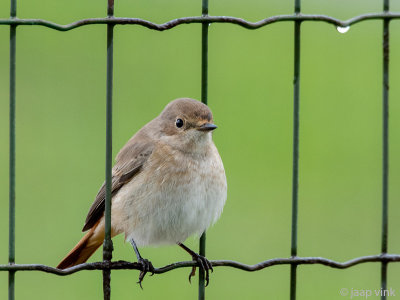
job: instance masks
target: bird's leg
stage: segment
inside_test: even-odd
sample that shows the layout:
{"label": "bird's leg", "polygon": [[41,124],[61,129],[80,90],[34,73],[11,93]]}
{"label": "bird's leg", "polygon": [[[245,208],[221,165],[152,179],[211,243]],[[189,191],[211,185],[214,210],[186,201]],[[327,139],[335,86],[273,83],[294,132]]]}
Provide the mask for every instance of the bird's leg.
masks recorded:
{"label": "bird's leg", "polygon": [[142,268],[142,269],[139,276],[139,281],[136,283],[139,283],[140,287],[143,289],[141,284],[147,272],[151,272],[152,274],[150,275],[154,275],[154,268],[152,264],[149,260],[145,259],[142,258],[136,245],[136,244],[132,238],[130,241],[130,242],[133,247],[137,257],[138,263],[141,264]]}
{"label": "bird's leg", "polygon": [[[210,269],[212,273],[213,272],[213,268],[211,262],[206,258],[205,257],[198,254],[187,247],[183,244],[179,243],[177,244],[192,256],[193,261],[197,262],[199,266],[203,269],[206,275],[206,286],[208,286],[209,282],[209,271]],[[195,275],[196,270],[196,266],[193,266],[192,269],[191,273],[189,275],[189,282],[191,282],[191,277]]]}

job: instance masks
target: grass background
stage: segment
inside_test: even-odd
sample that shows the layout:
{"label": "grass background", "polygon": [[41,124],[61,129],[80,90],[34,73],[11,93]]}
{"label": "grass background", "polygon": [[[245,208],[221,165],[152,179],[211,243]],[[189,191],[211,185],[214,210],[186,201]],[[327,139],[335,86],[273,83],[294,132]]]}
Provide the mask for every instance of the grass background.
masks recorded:
{"label": "grass background", "polygon": [[[20,26],[17,31],[17,170],[16,257],[17,263],[38,263],[55,266],[80,237],[85,216],[104,178],[106,42],[105,25],[91,25],[63,33],[41,27]],[[382,21],[369,21],[355,25],[345,34],[338,33],[332,25],[308,21],[302,25],[301,74],[300,169],[298,255],[303,256],[320,256],[342,261],[361,256],[379,253],[381,234],[381,157]],[[227,24],[212,24],[209,33],[209,104],[219,127],[213,136],[225,164],[228,181],[228,199],[222,218],[207,234],[207,255],[209,259],[231,259],[250,264],[276,257],[288,257],[290,253],[292,135],[293,23],[275,24],[253,31]],[[116,26],[115,31],[113,156],[137,130],[157,115],[170,100],[180,97],[200,98],[200,64],[201,24],[179,26],[167,32],[156,32],[136,26]],[[227,268],[216,268],[206,292],[208,299],[289,299],[289,266],[276,266],[259,272],[249,273]],[[400,102],[400,86],[395,84],[400,76],[400,23],[394,20],[391,25],[390,89],[390,172],[389,253],[400,253],[400,156]],[[298,271],[298,299],[344,299],[339,294],[340,288],[379,289],[380,264],[368,263],[344,271],[320,266],[299,266]],[[16,299],[102,299],[101,272],[84,271],[65,278],[37,272],[19,272],[16,276]],[[143,292],[136,283],[138,275],[137,271],[112,271],[112,299],[196,299],[197,285],[187,283],[188,269],[180,269],[160,276],[146,277]],[[8,252],[8,49],[9,27],[0,25],[0,263],[6,264]],[[18,0],[19,18],[41,18],[64,24],[83,18],[105,16],[107,3],[91,0],[84,1]],[[138,17],[161,23],[174,18],[201,14],[201,1],[117,0],[115,6],[115,16]],[[253,21],[277,14],[293,12],[293,1],[220,0],[210,2],[210,14],[238,16]],[[303,13],[321,13],[344,19],[363,13],[382,11],[382,1],[362,0],[303,0]],[[142,248],[142,255],[158,266],[189,258],[185,252],[176,247]],[[136,260],[131,246],[118,236],[114,241],[114,259]],[[400,299],[400,265],[389,264],[389,286],[397,290],[395,299]],[[0,272],[0,299],[7,298],[7,272]],[[9,1],[0,1],[0,19],[9,16]],[[191,237],[187,245],[196,249],[199,242]],[[392,11],[400,10],[400,3],[392,1]],[[90,261],[100,260],[102,251],[98,251]]]}

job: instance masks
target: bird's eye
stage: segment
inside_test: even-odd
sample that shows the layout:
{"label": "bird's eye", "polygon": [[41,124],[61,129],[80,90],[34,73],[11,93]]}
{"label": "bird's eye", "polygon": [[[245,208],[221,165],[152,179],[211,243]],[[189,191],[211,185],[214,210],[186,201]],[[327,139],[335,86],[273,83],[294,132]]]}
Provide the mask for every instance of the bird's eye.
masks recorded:
{"label": "bird's eye", "polygon": [[176,122],[176,127],[181,128],[184,124],[183,120],[181,119],[177,119]]}

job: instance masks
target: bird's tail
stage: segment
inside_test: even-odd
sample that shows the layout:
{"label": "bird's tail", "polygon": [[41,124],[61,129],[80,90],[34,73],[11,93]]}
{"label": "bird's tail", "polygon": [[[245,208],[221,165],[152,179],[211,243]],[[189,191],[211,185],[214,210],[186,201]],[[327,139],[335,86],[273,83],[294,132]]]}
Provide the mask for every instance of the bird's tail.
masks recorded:
{"label": "bird's tail", "polygon": [[93,253],[102,245],[104,238],[104,228],[98,228],[99,222],[93,226],[83,237],[77,244],[66,256],[58,265],[57,268],[61,269],[65,269],[82,263],[86,262]]}

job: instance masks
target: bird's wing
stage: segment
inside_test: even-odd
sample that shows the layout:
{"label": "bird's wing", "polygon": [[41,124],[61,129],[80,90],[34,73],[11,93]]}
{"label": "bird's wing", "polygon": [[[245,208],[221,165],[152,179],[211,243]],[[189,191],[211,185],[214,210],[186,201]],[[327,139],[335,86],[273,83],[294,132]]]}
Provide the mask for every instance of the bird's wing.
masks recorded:
{"label": "bird's wing", "polygon": [[[111,196],[113,197],[123,185],[133,179],[141,170],[143,166],[151,154],[153,149],[153,143],[149,142],[145,143],[144,141],[137,143],[137,139],[134,137],[126,145],[117,156],[117,161],[113,169],[113,172],[111,186]],[[103,216],[105,209],[105,205],[106,187],[104,182],[99,191],[89,211],[85,221],[85,224],[82,231],[86,231],[95,225],[99,219]]]}

